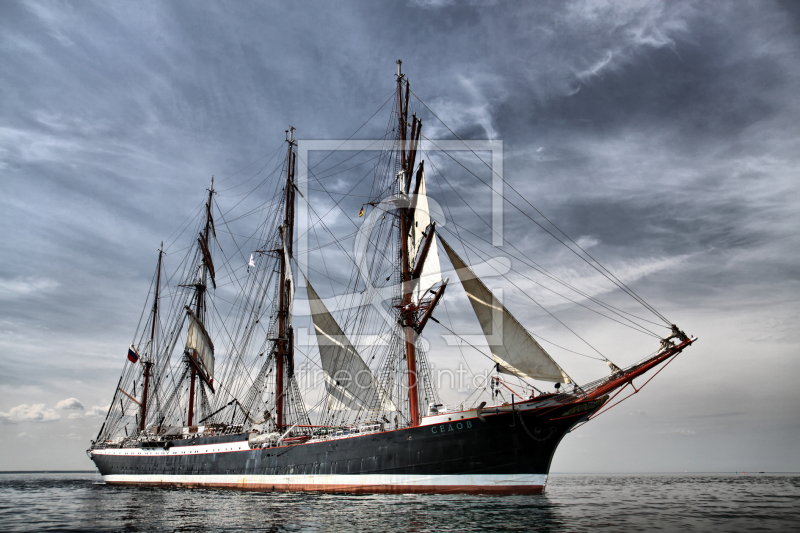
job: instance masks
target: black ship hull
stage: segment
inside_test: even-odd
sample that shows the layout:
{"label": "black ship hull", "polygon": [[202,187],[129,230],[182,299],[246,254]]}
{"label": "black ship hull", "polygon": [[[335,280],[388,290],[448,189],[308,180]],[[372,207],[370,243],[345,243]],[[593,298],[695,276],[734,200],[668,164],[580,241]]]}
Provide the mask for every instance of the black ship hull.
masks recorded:
{"label": "black ship hull", "polygon": [[361,493],[432,493],[533,494],[543,492],[554,453],[563,436],[601,405],[603,400],[552,409],[495,409],[493,414],[469,418],[460,413],[417,427],[317,440],[300,444],[251,449],[245,434],[177,440],[163,443],[163,447],[111,448],[93,450],[91,456],[107,484],[200,487],[263,491],[315,491]]}

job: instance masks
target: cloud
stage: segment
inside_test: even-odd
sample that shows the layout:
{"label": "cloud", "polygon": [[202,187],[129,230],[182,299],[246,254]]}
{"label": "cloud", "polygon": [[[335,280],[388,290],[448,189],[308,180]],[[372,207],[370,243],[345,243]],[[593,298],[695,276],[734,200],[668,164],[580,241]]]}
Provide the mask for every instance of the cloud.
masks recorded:
{"label": "cloud", "polygon": [[44,403],[31,405],[24,404],[11,408],[9,412],[0,412],[0,422],[5,423],[34,422],[52,422],[60,419],[60,416],[52,409],[46,409]]}
{"label": "cloud", "polygon": [[46,278],[22,277],[18,277],[13,279],[0,279],[0,301],[7,301],[30,297],[37,297],[52,292],[59,287],[60,284],[54,280]]}
{"label": "cloud", "polygon": [[34,2],[27,2],[23,6],[41,20],[48,29],[48,33],[53,37],[59,41],[62,46],[71,46],[74,44],[65,33],[65,27],[69,24],[65,20],[65,11],[51,10],[47,4],[42,4]]}
{"label": "cloud", "polygon": [[[68,418],[74,420],[78,420],[86,418],[104,418],[108,411],[110,405],[105,406],[95,406],[91,407],[88,411],[84,411],[82,405],[80,409],[75,411],[69,414]],[[65,403],[69,400],[64,400]],[[60,405],[63,402],[59,402]]]}
{"label": "cloud", "polygon": [[89,410],[87,412],[85,416],[88,418],[100,418],[105,417],[111,405],[107,405],[105,406],[94,406]]}
{"label": "cloud", "polygon": [[592,236],[580,236],[576,241],[577,245],[583,249],[587,249],[596,246],[600,241],[596,238]]}
{"label": "cloud", "polygon": [[[529,301],[516,288],[546,307],[561,305],[567,303],[567,298],[579,302],[586,301],[586,295],[595,298],[601,298],[615,293],[616,287],[608,278],[595,270],[580,264],[568,267],[556,267],[549,270],[553,276],[584,294],[571,290],[547,277],[529,269],[522,262],[516,261],[512,263],[516,274],[513,281],[515,285],[509,293],[511,297]],[[686,269],[692,257],[688,254],[669,257],[644,257],[623,261],[613,261],[608,264],[609,269],[620,280],[629,286],[656,274],[675,273]],[[577,240],[585,249],[594,246],[597,241],[589,237]]]}
{"label": "cloud", "polygon": [[581,72],[577,72],[576,75],[581,81],[583,81],[592,76],[596,75],[600,72],[610,63],[614,56],[614,53],[610,51],[606,51],[606,56],[602,58],[594,64],[589,67]]}
{"label": "cloud", "polygon": [[56,405],[56,409],[71,410],[84,410],[84,406],[82,405],[80,401],[75,398],[70,398],[60,401]]}
{"label": "cloud", "polygon": [[575,76],[582,82],[587,82],[589,79],[617,69],[633,61],[640,49],[668,47],[675,50],[675,36],[685,34],[687,30],[686,20],[691,11],[684,6],[675,6],[668,8],[664,3],[651,1],[616,3],[599,0],[581,0],[567,4],[564,19],[570,28],[583,31],[594,38],[596,47],[592,50],[584,50],[584,66],[575,69]]}
{"label": "cloud", "polygon": [[[452,87],[452,91],[446,96],[438,96],[429,103],[436,113],[453,131],[470,131],[474,128],[481,128],[468,136],[476,135],[486,139],[494,139],[498,138],[498,132],[493,122],[497,107],[503,104],[509,94],[502,88],[506,85],[505,77],[487,72],[472,72],[467,75],[461,74],[457,76],[459,84]],[[447,129],[437,121],[430,121],[425,125],[428,137],[433,138],[448,138],[450,134]]]}
{"label": "cloud", "polygon": [[698,433],[694,430],[685,428],[677,428],[661,432],[661,434],[670,434],[684,436],[692,436]]}
{"label": "cloud", "polygon": [[427,8],[438,8],[447,7],[451,6],[455,4],[455,0],[412,0],[411,3],[420,7]]}
{"label": "cloud", "polygon": [[497,0],[469,0],[460,2],[456,2],[456,0],[411,0],[410,4],[423,8],[430,9],[435,9],[448,8],[456,5],[465,6],[463,5],[474,6],[483,6],[483,7],[495,5],[497,4]]}
{"label": "cloud", "polygon": [[[492,111],[493,103],[488,100],[477,83],[485,82],[486,84],[487,80],[481,80],[477,81],[463,76],[459,76],[459,81],[466,90],[472,101],[472,106],[462,110],[462,114],[466,115],[479,124],[483,128],[486,138],[494,140],[497,136],[497,132],[492,124]],[[502,80],[496,79],[492,79],[487,82],[493,86],[502,85]],[[498,98],[502,101],[504,94]]]}

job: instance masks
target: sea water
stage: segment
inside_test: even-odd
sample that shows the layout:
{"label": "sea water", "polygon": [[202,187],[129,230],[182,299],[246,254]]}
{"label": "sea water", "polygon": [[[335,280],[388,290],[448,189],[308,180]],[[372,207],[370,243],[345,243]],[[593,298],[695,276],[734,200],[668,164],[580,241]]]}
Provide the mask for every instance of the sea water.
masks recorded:
{"label": "sea water", "polygon": [[551,475],[545,493],[539,496],[387,495],[342,495],[303,493],[260,493],[214,490],[125,488],[105,485],[93,474],[0,474],[0,531],[150,532],[243,531],[292,532],[388,531],[409,532],[486,531],[684,531],[800,531],[800,475],[752,474]]}

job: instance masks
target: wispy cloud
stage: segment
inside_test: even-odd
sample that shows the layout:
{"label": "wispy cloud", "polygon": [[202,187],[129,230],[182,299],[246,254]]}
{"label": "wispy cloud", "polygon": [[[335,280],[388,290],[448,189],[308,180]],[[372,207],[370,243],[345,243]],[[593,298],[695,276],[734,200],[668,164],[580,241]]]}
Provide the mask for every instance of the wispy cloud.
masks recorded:
{"label": "wispy cloud", "polygon": [[[443,122],[456,132],[468,132],[467,138],[477,137],[496,140],[498,133],[493,123],[499,105],[503,103],[507,95],[503,89],[505,82],[502,76],[493,73],[478,71],[457,75],[458,85],[451,88],[447,95],[438,95],[429,103]],[[452,138],[450,131],[437,120],[432,120],[424,125],[426,136],[433,139]],[[472,131],[478,127],[481,134],[475,135]],[[455,90],[462,94],[454,94]]]}
{"label": "wispy cloud", "polygon": [[608,2],[604,0],[579,0],[568,3],[564,17],[567,25],[585,32],[597,45],[594,50],[587,49],[584,58],[588,66],[574,70],[576,78],[582,82],[588,82],[592,78],[622,67],[634,61],[636,54],[643,48],[655,48],[668,47],[674,50],[675,38],[683,35],[688,31],[687,20],[692,14],[692,9],[686,5],[658,1]]}
{"label": "wispy cloud", "polygon": [[684,428],[676,428],[670,430],[662,431],[661,434],[671,435],[687,436],[686,437],[697,435],[697,431],[692,429]]}
{"label": "wispy cloud", "polygon": [[39,297],[53,292],[61,285],[57,281],[47,278],[25,277],[19,277],[12,279],[8,279],[0,278],[0,301],[7,301],[33,297]]}
{"label": "wispy cloud", "polygon": [[72,46],[74,43],[66,34],[70,27],[71,17],[66,16],[69,12],[68,10],[58,9],[53,9],[47,3],[31,0],[24,3],[25,7],[32,13],[42,21],[42,22],[49,30],[50,35],[57,39],[62,46]]}

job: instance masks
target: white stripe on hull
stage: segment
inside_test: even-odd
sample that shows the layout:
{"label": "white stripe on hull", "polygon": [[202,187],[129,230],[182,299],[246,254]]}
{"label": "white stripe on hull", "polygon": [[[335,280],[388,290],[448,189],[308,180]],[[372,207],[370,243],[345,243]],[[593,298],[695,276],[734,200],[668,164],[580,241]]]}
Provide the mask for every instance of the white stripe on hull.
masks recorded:
{"label": "white stripe on hull", "polygon": [[303,491],[385,493],[469,493],[490,494],[541,493],[547,482],[547,474],[429,475],[365,474],[361,475],[108,475],[103,477],[108,484],[123,484],[161,486],[181,486],[263,491],[277,490],[286,491]]}

